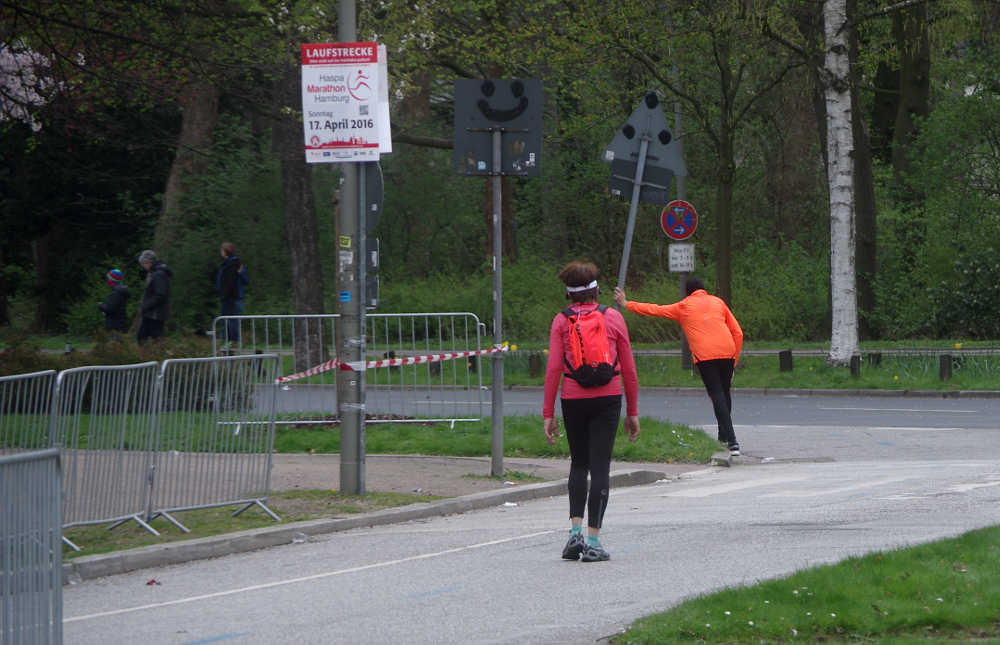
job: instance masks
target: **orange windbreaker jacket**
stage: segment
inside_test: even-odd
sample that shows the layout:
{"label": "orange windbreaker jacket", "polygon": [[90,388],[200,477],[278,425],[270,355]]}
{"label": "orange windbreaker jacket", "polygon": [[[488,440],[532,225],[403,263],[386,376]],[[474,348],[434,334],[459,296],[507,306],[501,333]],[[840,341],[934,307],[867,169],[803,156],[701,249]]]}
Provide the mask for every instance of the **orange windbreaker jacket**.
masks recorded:
{"label": "orange windbreaker jacket", "polygon": [[737,321],[722,299],[708,294],[705,290],[699,289],[679,302],[668,305],[661,305],[628,301],[627,306],[628,311],[648,316],[669,318],[679,322],[687,338],[694,362],[718,359],[732,359],[738,363],[743,341],[743,333]]}

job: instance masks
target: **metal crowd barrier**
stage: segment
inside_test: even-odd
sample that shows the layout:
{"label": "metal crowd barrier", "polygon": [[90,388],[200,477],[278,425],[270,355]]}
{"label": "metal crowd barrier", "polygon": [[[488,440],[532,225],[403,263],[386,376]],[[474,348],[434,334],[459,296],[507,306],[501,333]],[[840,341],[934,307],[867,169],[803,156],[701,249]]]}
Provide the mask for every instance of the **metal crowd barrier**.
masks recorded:
{"label": "metal crowd barrier", "polygon": [[[372,421],[396,422],[443,421],[480,421],[484,412],[481,360],[479,356],[471,358],[401,366],[368,369],[366,373],[366,408]],[[472,313],[434,313],[430,314],[373,314],[366,317],[367,360],[482,350],[481,341],[486,328]]]}
{"label": "metal crowd barrier", "polygon": [[[280,356],[280,376],[294,374],[327,361],[336,356],[335,341],[335,321],[339,316],[335,314],[317,315],[287,315],[223,316],[215,319],[212,332],[213,356],[275,354]],[[276,423],[289,423],[283,419],[286,412],[296,413],[297,423],[325,424],[337,416],[336,370],[331,370],[284,387],[277,403],[280,417]],[[239,334],[229,334],[227,327],[234,322],[239,326]],[[228,335],[236,336],[239,340],[225,341]]]}
{"label": "metal crowd barrier", "polygon": [[[392,367],[369,368],[365,373],[367,423],[440,421],[449,422],[482,420],[484,412],[482,370],[489,362],[474,358]],[[281,358],[280,376],[294,375],[336,358],[335,314],[297,315],[227,316],[216,318],[212,325],[214,355],[278,354]],[[367,361],[480,350],[485,327],[472,313],[423,313],[419,314],[370,314],[366,315],[365,356]],[[330,370],[281,385],[276,397],[277,423],[299,425],[328,423],[338,418],[336,380],[339,369]],[[238,322],[239,334],[226,327],[232,321]],[[226,337],[238,337],[238,341],[224,342]]]}
{"label": "metal crowd barrier", "polygon": [[57,372],[50,370],[34,373],[14,376],[0,377],[0,456],[31,450],[36,450],[48,447],[49,441],[48,433],[51,420],[51,411],[50,407],[53,386]]}
{"label": "metal crowd barrier", "polygon": [[53,449],[34,451],[0,457],[0,645],[61,645],[63,637],[61,525],[60,508],[61,486],[59,452]]}
{"label": "metal crowd barrier", "polygon": [[133,520],[155,535],[159,534],[143,520],[148,508],[153,443],[160,367],[155,361],[143,364],[123,366],[92,366],[64,370],[58,374],[52,402],[53,410],[51,430],[52,446],[60,449],[64,466],[64,527],[93,524],[122,523]]}
{"label": "metal crowd barrier", "polygon": [[258,506],[276,520],[280,519],[267,508],[274,434],[274,402],[279,357],[272,354],[219,358],[167,360],[163,362],[157,429],[153,454],[154,481],[148,517],[163,516],[183,531],[188,532],[170,513],[184,510],[241,504],[234,516],[253,506]]}
{"label": "metal crowd barrier", "polygon": [[[111,529],[132,520],[155,535],[159,534],[148,522],[162,515],[186,533],[187,529],[169,513],[218,506],[243,505],[234,515],[256,505],[277,520],[266,504],[269,492],[278,356],[256,355],[168,361],[127,366],[90,366],[59,372],[51,401],[50,444],[60,450],[64,468],[64,528],[107,523]],[[78,548],[63,537],[70,548]]]}

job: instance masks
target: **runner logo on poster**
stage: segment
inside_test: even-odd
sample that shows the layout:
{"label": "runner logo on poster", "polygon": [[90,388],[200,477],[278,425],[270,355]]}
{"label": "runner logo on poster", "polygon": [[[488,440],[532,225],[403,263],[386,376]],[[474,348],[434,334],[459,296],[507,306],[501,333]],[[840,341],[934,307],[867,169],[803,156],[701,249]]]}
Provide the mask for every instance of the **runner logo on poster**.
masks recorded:
{"label": "runner logo on poster", "polygon": [[377,161],[379,157],[380,139],[378,94],[379,84],[379,45],[374,42],[362,43],[302,44],[302,70],[303,121],[307,162]]}

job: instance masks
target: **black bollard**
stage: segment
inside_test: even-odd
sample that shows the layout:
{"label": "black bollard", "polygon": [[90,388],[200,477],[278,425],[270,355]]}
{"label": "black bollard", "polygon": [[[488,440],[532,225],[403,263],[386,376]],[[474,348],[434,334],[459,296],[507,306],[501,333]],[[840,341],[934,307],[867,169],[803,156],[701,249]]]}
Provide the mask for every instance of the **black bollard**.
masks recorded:
{"label": "black bollard", "polygon": [[952,373],[952,354],[943,354],[939,356],[940,362],[940,381],[945,382],[951,379]]}
{"label": "black bollard", "polygon": [[779,372],[789,372],[793,371],[792,349],[778,351],[779,359]]}
{"label": "black bollard", "polygon": [[852,355],[850,365],[851,376],[856,378],[860,376],[861,362],[861,355]]}
{"label": "black bollard", "polygon": [[536,378],[541,375],[543,368],[542,355],[533,353],[529,355],[528,363],[529,369],[529,374],[530,378]]}

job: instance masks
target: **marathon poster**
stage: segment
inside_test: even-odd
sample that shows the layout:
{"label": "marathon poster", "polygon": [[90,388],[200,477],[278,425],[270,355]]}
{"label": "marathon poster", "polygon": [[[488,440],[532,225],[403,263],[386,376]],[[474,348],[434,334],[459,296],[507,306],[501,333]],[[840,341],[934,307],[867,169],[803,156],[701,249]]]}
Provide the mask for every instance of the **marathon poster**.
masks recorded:
{"label": "marathon poster", "polygon": [[357,162],[377,161],[379,157],[379,48],[376,42],[357,43],[301,44],[302,66],[303,126],[304,130],[306,159],[310,163]]}

